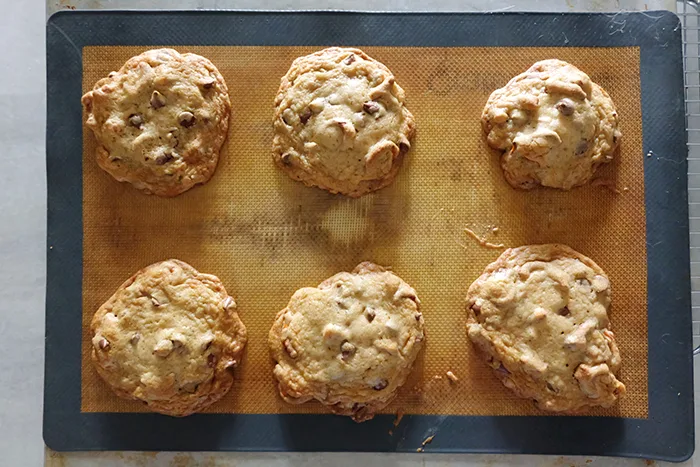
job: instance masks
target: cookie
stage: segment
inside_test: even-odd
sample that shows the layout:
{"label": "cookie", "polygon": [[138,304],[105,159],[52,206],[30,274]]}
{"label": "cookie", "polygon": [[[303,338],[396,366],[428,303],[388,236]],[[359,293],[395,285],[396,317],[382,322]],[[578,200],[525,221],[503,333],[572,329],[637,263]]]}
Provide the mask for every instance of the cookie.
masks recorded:
{"label": "cookie", "polygon": [[564,245],[546,244],[507,249],[470,287],[467,295],[468,317],[467,328],[469,336],[477,351],[488,363],[502,383],[520,397],[534,399],[538,407],[546,411],[574,413],[591,406],[611,407],[625,392],[625,386],[618,378],[621,360],[607,314],[611,298],[610,281],[601,268],[592,260]]}
{"label": "cookie", "polygon": [[589,76],[574,66],[561,60],[551,59],[537,62],[525,72],[515,77],[504,87],[493,92],[487,102],[482,114],[482,124],[489,146],[502,152],[501,163],[506,180],[514,187],[527,190],[539,185],[567,190],[585,184],[591,180],[597,168],[613,159],[613,154],[620,143],[621,133],[618,129],[618,115],[611,99],[605,90],[591,80]]}
{"label": "cookie", "polygon": [[236,305],[216,276],[201,273],[182,261],[172,259],[147,266],[123,283],[111,298],[97,310],[92,320],[92,360],[98,373],[118,396],[143,401],[151,410],[173,416],[185,416],[201,410],[222,398],[230,390],[233,380],[232,370],[240,361],[246,341],[246,329],[236,313]]}
{"label": "cookie", "polygon": [[335,414],[347,415],[357,422],[371,419],[375,413],[389,404],[405,381],[422,346],[424,322],[419,309],[420,302],[414,289],[393,273],[372,263],[365,262],[358,265],[352,273],[342,272],[324,281],[317,287],[302,288],[293,295],[287,307],[278,313],[269,335],[271,354],[275,362],[274,372],[281,397],[289,403],[298,404],[314,399],[329,407]]}
{"label": "cookie", "polygon": [[87,127],[91,129],[97,141],[96,157],[98,165],[117,180],[131,183],[135,187],[148,193],[166,197],[175,196],[209,180],[216,168],[220,150],[227,134],[231,107],[227,87],[219,71],[208,59],[191,53],[181,54],[171,49],[148,50],[128,60],[120,70],[97,82],[92,90],[82,97]]}
{"label": "cookie", "polygon": [[404,105],[404,93],[387,67],[357,49],[333,47],[295,60],[282,80],[275,102],[273,158],[277,165],[292,178],[310,186],[315,186],[331,192],[357,197],[382,188],[391,183],[397,174],[415,131],[414,118]]}

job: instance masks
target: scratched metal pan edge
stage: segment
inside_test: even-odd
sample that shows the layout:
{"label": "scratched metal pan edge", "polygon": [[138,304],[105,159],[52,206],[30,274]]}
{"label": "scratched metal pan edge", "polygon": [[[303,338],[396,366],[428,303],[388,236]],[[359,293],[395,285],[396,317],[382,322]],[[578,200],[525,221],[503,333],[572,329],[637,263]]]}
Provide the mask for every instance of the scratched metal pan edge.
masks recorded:
{"label": "scratched metal pan edge", "polygon": [[[680,24],[671,12],[623,13],[628,34],[607,34],[609,15],[588,13],[405,13],[181,11],[165,12],[58,12],[47,22],[47,160],[48,200],[46,346],[44,404],[44,442],[55,450],[336,451],[415,452],[427,435],[440,430],[425,452],[524,453],[624,456],[679,461],[690,458],[694,445],[687,179]],[[333,415],[241,415],[201,414],[178,420],[154,414],[80,413],[82,230],[82,166],[82,126],[80,105],[83,45],[136,45],[168,43],[174,45],[316,45],[453,46],[562,46],[551,37],[538,37],[538,28],[545,28],[554,35],[576,29],[581,33],[571,37],[567,47],[639,46],[640,52],[644,152],[654,148],[667,148],[666,160],[644,159],[647,244],[660,246],[647,249],[648,278],[649,416],[646,420],[597,417],[494,417],[406,415],[393,437],[386,434],[394,416],[382,415],[361,425]],[[309,26],[321,21],[332,26],[319,35]],[[375,24],[387,32],[378,38],[369,34]]]}

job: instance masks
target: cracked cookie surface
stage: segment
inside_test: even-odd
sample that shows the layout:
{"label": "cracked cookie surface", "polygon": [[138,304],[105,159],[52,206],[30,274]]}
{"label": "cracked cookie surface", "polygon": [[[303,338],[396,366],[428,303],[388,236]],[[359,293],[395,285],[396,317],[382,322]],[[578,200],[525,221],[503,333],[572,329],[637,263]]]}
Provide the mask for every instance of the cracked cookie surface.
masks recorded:
{"label": "cracked cookie surface", "polygon": [[235,301],[227,293],[219,279],[212,275],[200,273],[187,263],[172,259],[150,265],[135,274],[121,286],[109,300],[98,309],[92,320],[92,361],[99,374],[118,396],[143,401],[151,410],[173,416],[184,416],[199,411],[217,401],[229,391],[233,381],[232,370],[240,361],[246,341],[246,330],[237,313]]}
{"label": "cracked cookie surface", "polygon": [[324,281],[317,287],[302,288],[294,294],[286,308],[279,312],[269,334],[271,354],[276,363],[274,371],[281,397],[289,403],[297,404],[316,399],[337,414],[350,416],[357,422],[371,419],[375,413],[389,404],[405,381],[421,348],[424,335],[424,321],[419,309],[420,302],[414,289],[396,275],[372,263],[366,262],[358,265],[352,273],[342,272]]}
{"label": "cracked cookie surface", "polygon": [[482,124],[489,146],[502,152],[501,163],[505,177],[509,184],[516,188],[529,189],[539,185],[567,190],[589,182],[600,165],[610,162],[621,138],[621,133],[618,128],[618,116],[613,103],[606,91],[591,80],[589,76],[574,66],[561,60],[551,59],[536,63],[525,72],[515,77],[504,87],[492,93],[482,113]]}
{"label": "cracked cookie surface", "polygon": [[388,68],[358,49],[340,48],[329,48],[295,60],[282,80],[275,102],[273,158],[277,165],[295,180],[336,193],[357,197],[382,188],[391,183],[397,174],[415,131],[414,118],[404,105],[404,92]]}
{"label": "cracked cookie surface", "polygon": [[540,409],[558,412],[576,412],[591,406],[611,407],[625,392],[625,385],[617,379],[621,360],[607,314],[611,298],[610,281],[601,268],[592,260],[564,245],[548,244],[527,246],[506,250],[470,287],[467,295],[468,335],[480,356],[484,358],[504,385],[521,397],[534,399]]}
{"label": "cracked cookie surface", "polygon": [[98,165],[117,180],[127,182],[145,192],[167,197],[175,196],[209,180],[216,168],[220,150],[227,135],[231,105],[227,88],[223,78],[215,66],[206,58],[190,53],[181,54],[171,49],[154,49],[129,59],[122,68],[97,82],[92,90],[82,97],[86,118],[86,126],[92,130],[97,141],[96,157]]}

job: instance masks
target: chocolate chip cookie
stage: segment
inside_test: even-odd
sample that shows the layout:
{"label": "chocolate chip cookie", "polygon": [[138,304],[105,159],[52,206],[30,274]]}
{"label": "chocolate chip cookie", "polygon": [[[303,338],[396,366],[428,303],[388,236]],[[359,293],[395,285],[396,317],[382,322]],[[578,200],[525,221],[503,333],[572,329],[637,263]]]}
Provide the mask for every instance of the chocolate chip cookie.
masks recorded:
{"label": "chocolate chip cookie", "polygon": [[181,54],[171,49],[148,50],[128,60],[120,70],[97,82],[92,90],[82,97],[87,127],[93,131],[97,141],[96,157],[99,166],[119,181],[128,182],[145,192],[167,197],[175,196],[209,180],[216,168],[220,150],[227,134],[231,107],[227,87],[219,71],[208,59],[192,53]]}
{"label": "chocolate chip cookie", "polygon": [[625,392],[625,386],[618,378],[621,360],[607,314],[611,298],[610,281],[601,268],[592,260],[564,245],[548,244],[527,246],[506,250],[470,287],[467,295],[468,317],[467,327],[468,335],[478,352],[488,363],[502,383],[520,397],[534,399],[538,407],[546,411],[574,413],[591,406],[611,407]]}
{"label": "chocolate chip cookie", "polygon": [[372,263],[365,262],[358,265],[352,273],[342,272],[324,281],[317,287],[302,288],[293,295],[287,307],[278,313],[269,335],[271,354],[276,363],[274,371],[281,397],[289,403],[300,404],[315,398],[337,414],[350,416],[357,422],[371,419],[376,412],[388,405],[408,376],[421,347],[424,336],[424,324],[415,290],[393,273]]}
{"label": "chocolate chip cookie", "polygon": [[502,152],[501,165],[508,183],[517,188],[530,189],[539,185],[567,190],[589,182],[600,165],[610,162],[621,138],[621,133],[618,128],[618,115],[611,99],[605,90],[591,80],[588,75],[572,65],[560,60],[551,59],[537,62],[525,72],[515,77],[504,87],[493,92],[489,98],[482,115],[482,124],[489,146]]}
{"label": "chocolate chip cookie", "polygon": [[414,118],[404,105],[404,93],[387,67],[357,49],[333,47],[295,60],[282,80],[275,102],[273,156],[275,163],[292,178],[310,186],[316,186],[332,193],[341,193],[351,197],[358,197],[386,186],[396,177],[415,131]]}
{"label": "chocolate chip cookie", "polygon": [[118,396],[143,401],[151,410],[173,416],[185,416],[201,410],[222,398],[230,390],[233,380],[233,369],[240,361],[246,341],[246,329],[236,313],[236,304],[217,277],[201,273],[182,261],[172,259],[150,265],[138,272],[123,284],[107,302],[98,309],[92,320],[92,361],[99,374]]}

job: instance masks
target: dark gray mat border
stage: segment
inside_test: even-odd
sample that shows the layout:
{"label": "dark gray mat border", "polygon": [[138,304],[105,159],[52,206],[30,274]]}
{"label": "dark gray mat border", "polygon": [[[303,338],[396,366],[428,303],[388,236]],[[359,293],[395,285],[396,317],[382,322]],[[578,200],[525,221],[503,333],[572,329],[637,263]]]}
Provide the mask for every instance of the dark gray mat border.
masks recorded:
{"label": "dark gray mat border", "polygon": [[[680,22],[674,14],[662,11],[608,14],[502,13],[495,14],[183,11],[179,12],[80,12],[55,13],[47,24],[47,148],[48,204],[46,346],[44,415],[44,440],[54,450],[213,450],[290,451],[415,451],[426,436],[437,430],[437,435],[426,452],[468,452],[614,455],[680,461],[692,455],[694,444],[687,176]],[[81,107],[82,47],[89,45],[158,45],[233,45],[480,46],[640,46],[644,152],[653,151],[653,156],[645,158],[647,233],[649,341],[649,418],[645,420],[592,417],[514,417],[406,416],[393,436],[387,435],[394,417],[384,415],[360,425],[333,415],[198,415],[179,420],[154,414],[85,414],[80,412],[81,304],[82,276],[82,136]]]}

